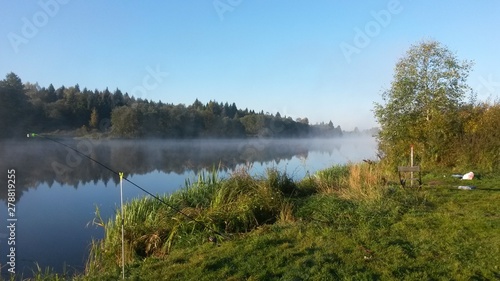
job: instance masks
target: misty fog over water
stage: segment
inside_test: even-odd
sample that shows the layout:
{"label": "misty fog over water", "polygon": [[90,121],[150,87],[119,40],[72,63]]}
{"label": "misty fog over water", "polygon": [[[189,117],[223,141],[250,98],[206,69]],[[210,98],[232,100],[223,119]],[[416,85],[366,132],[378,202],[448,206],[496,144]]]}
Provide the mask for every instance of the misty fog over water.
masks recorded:
{"label": "misty fog over water", "polygon": [[[49,266],[60,272],[65,264],[77,270],[83,270],[91,238],[102,238],[104,232],[91,224],[98,206],[104,219],[112,217],[120,204],[119,177],[94,162],[55,142],[40,138],[0,142],[0,170],[16,169],[17,253],[19,270],[30,272],[29,268],[34,268],[36,261],[42,268]],[[272,167],[286,172],[296,180],[332,165],[360,161],[364,159],[376,160],[376,140],[371,137],[345,137],[329,139],[288,139],[202,140],[123,140],[57,139],[117,172],[124,172],[125,177],[154,194],[170,193],[183,187],[186,179],[194,180],[199,173],[217,169],[221,178],[227,177],[231,172],[246,167],[251,175],[264,177],[266,169]],[[125,182],[123,189],[125,201],[148,195]],[[0,220],[5,222],[7,218],[7,189],[2,189],[0,193],[1,206]],[[0,231],[0,247],[6,247],[6,231],[3,227]],[[0,259],[2,266],[7,260],[3,255]]]}

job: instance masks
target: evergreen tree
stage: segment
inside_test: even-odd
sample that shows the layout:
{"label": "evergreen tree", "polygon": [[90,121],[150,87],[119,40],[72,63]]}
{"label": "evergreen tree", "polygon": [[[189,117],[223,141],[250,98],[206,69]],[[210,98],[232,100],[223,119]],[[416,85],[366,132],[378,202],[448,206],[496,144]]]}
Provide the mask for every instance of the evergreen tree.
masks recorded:
{"label": "evergreen tree", "polygon": [[0,81],[0,129],[0,136],[5,137],[25,134],[26,126],[30,123],[32,112],[29,105],[27,96],[25,95],[24,86],[20,78],[16,74],[12,73],[7,74],[5,79]]}
{"label": "evergreen tree", "polygon": [[112,108],[121,106],[125,105],[124,97],[121,91],[117,88],[113,94],[112,97]]}
{"label": "evergreen tree", "polygon": [[51,83],[47,89],[47,92],[46,99],[42,100],[48,103],[55,102],[57,100],[57,96],[56,91],[53,85]]}

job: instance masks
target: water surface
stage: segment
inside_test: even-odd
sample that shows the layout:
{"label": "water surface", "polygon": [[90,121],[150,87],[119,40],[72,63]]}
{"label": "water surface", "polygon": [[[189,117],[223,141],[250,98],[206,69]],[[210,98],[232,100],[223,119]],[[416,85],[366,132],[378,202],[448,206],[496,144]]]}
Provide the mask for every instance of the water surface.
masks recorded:
{"label": "water surface", "polygon": [[[97,206],[105,219],[112,217],[120,202],[119,179],[117,175],[62,145],[48,140],[38,139],[30,139],[23,141],[0,142],[0,170],[7,174],[7,169],[16,169],[16,175],[16,272],[30,273],[36,262],[43,268],[50,267],[61,273],[64,267],[70,271],[83,271],[91,240],[103,238],[103,230],[92,224]],[[195,179],[197,173],[218,169],[220,177],[227,177],[233,170],[246,167],[253,176],[264,176],[266,168],[273,167],[286,172],[297,180],[316,171],[333,165],[360,161],[364,159],[375,159],[376,143],[372,137],[320,139],[298,139],[204,140],[132,140],[110,141],[57,139],[67,145],[73,147],[115,171],[125,173],[125,177],[154,194],[172,193],[182,187],[186,179]],[[125,201],[148,195],[125,181],[123,193]],[[6,265],[7,229],[3,226],[0,230],[0,263]],[[1,209],[0,222],[7,225],[7,191],[5,187],[0,192]],[[6,266],[1,273],[6,274]]]}

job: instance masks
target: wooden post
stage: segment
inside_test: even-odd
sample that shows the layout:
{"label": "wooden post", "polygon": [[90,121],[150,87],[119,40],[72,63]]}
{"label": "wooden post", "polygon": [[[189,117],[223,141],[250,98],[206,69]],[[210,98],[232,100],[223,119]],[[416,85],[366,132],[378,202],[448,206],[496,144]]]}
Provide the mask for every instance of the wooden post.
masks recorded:
{"label": "wooden post", "polygon": [[[410,160],[410,166],[413,167],[413,144],[411,145]],[[413,186],[413,171],[411,171],[410,174],[411,179],[410,182],[411,186]]]}

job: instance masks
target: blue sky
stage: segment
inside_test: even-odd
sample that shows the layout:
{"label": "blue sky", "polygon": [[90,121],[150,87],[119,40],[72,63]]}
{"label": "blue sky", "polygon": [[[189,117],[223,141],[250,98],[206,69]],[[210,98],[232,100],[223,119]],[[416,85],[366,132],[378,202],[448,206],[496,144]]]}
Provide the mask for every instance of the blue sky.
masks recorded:
{"label": "blue sky", "polygon": [[413,44],[429,39],[440,41],[460,58],[476,61],[468,82],[482,100],[498,98],[500,91],[500,56],[497,50],[500,45],[500,1],[413,1],[409,0],[353,1],[190,0],[160,1],[104,1],[62,0],[12,1],[0,0],[0,73],[2,77],[11,71],[19,75],[24,82],[36,82],[45,87],[52,83],[55,87],[79,85],[91,89],[119,89],[135,96],[156,101],[190,104],[197,98],[201,101],[235,102],[238,107],[302,118],[307,116],[311,123],[331,121],[345,129],[367,129],[377,125],[372,112],[374,102],[381,102],[381,92],[390,86],[395,64]]}

